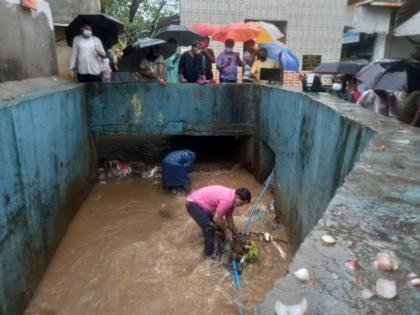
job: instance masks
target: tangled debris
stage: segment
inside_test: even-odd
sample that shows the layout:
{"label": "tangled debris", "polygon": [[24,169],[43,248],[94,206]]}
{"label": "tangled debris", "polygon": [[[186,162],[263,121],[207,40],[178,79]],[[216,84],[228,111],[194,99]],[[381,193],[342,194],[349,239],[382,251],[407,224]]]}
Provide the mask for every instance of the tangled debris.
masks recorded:
{"label": "tangled debris", "polygon": [[162,177],[162,171],[161,167],[157,166],[151,166],[139,161],[122,162],[117,160],[108,160],[104,161],[100,161],[99,165],[100,167],[98,170],[98,179],[101,181],[109,180],[113,179],[132,178],[138,177],[158,179]]}
{"label": "tangled debris", "polygon": [[250,232],[243,234],[234,232],[232,241],[228,242],[225,239],[223,231],[213,224],[210,229],[214,231],[215,235],[215,245],[213,256],[213,258],[223,262],[227,267],[231,261],[236,261],[239,267],[237,272],[242,273],[247,263],[255,263],[259,261],[261,253],[260,248],[262,242],[271,242],[279,251],[282,258],[286,259],[286,253],[283,251],[278,243],[282,242],[283,243],[288,244],[288,242],[273,236],[266,232]]}

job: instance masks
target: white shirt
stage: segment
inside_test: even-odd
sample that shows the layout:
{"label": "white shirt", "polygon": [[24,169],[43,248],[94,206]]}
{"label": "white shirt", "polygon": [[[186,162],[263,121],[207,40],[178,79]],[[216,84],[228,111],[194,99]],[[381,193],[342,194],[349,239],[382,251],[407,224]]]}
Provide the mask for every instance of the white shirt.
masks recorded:
{"label": "white shirt", "polygon": [[102,44],[98,37],[92,36],[88,38],[81,35],[74,37],[73,43],[73,47],[69,68],[72,69],[76,69],[78,73],[83,74],[88,74],[97,75],[101,73],[101,69],[100,64],[101,59],[96,50],[98,49],[104,56],[105,54],[104,49]]}

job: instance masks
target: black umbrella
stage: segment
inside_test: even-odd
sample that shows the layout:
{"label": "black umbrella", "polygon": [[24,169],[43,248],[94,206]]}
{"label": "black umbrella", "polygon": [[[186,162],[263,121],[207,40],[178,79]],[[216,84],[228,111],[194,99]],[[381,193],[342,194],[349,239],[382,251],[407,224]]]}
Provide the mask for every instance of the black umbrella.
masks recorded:
{"label": "black umbrella", "polygon": [[92,26],[93,35],[94,35],[101,39],[103,45],[105,50],[111,48],[118,40],[118,35],[122,33],[124,29],[123,23],[112,17],[105,14],[95,14],[93,15],[78,15],[69,25],[66,29],[66,37],[68,45],[72,46],[74,37],[81,34],[81,27],[86,23]]}
{"label": "black umbrella", "polygon": [[188,46],[192,44],[201,39],[201,34],[185,26],[181,25],[170,25],[159,30],[158,30],[154,37],[159,38],[165,40],[169,40],[171,37],[177,40],[179,46]]}
{"label": "black umbrella", "polygon": [[383,59],[385,60],[374,61],[361,70],[356,76],[357,80],[361,82],[358,87],[362,92],[369,89],[378,90],[384,90],[409,92],[420,90],[420,63],[414,61],[404,60],[391,60]]}
{"label": "black umbrella", "polygon": [[123,51],[124,55],[128,55],[137,49],[142,49],[154,46],[159,46],[166,43],[166,41],[161,39],[145,37],[146,38],[140,38],[138,39],[134,42],[126,47]]}
{"label": "black umbrella", "polygon": [[356,75],[362,68],[368,64],[369,63],[365,60],[360,60],[356,61],[352,61],[332,62],[328,62],[322,63],[315,68],[313,72],[315,73],[326,74],[335,74],[339,73],[351,75]]}

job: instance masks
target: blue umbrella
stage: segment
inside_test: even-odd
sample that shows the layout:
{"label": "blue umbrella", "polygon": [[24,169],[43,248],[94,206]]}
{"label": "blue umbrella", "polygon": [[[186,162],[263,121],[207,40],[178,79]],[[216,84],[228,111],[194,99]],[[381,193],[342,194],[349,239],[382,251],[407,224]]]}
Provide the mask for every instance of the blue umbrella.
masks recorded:
{"label": "blue umbrella", "polygon": [[273,41],[269,43],[258,43],[259,47],[267,49],[268,57],[269,58],[277,62],[279,61],[279,56],[281,56],[281,60],[284,66],[284,70],[293,71],[299,71],[299,66],[300,66],[298,57],[287,47],[279,41]]}

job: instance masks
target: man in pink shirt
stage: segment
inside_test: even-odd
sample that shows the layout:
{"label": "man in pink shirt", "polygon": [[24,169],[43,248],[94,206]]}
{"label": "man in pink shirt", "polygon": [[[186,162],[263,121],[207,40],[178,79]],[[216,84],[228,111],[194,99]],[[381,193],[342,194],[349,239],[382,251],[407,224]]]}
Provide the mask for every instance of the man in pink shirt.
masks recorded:
{"label": "man in pink shirt", "polygon": [[206,257],[211,257],[214,249],[214,233],[208,229],[213,221],[223,231],[227,240],[232,240],[232,233],[234,230],[233,212],[235,207],[240,207],[250,202],[251,200],[251,192],[246,188],[233,189],[222,186],[214,185],[210,186],[204,187],[191,193],[187,198],[186,206],[187,210],[190,215],[202,229],[204,237],[205,253]]}

